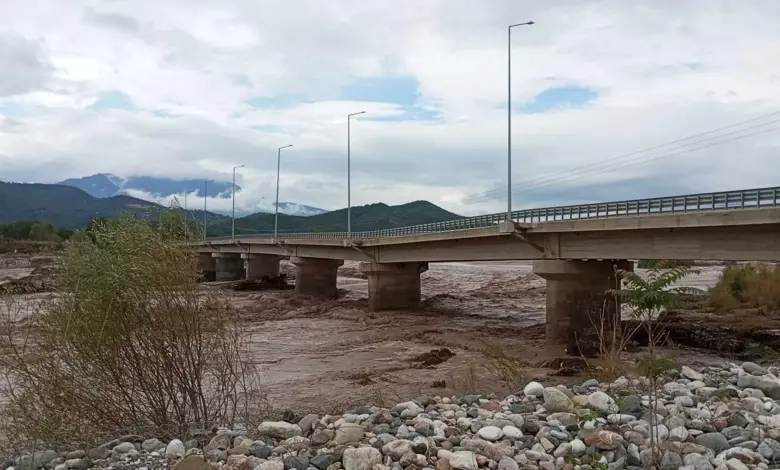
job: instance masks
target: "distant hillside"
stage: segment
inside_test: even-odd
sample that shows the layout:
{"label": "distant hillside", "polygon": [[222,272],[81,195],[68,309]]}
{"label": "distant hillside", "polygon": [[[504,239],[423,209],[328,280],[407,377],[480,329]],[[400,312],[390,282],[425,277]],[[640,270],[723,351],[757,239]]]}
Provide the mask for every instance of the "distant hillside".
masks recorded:
{"label": "distant hillside", "polygon": [[[32,220],[49,223],[58,228],[74,229],[85,228],[93,218],[115,216],[123,212],[146,216],[160,209],[160,205],[127,196],[96,198],[77,188],[63,185],[10,183],[0,182],[0,225],[25,220]],[[427,201],[417,201],[393,207],[380,203],[352,208],[352,231],[366,231],[451,220],[462,218]],[[280,232],[299,231],[346,231],[347,221],[347,210],[343,209],[312,216],[279,215],[279,228]],[[236,219],[236,234],[271,233],[274,227],[274,214],[259,213]],[[231,230],[231,218],[208,212],[208,236],[230,235]],[[187,217],[198,222],[203,220],[203,211],[190,210]]]}
{"label": "distant hillside", "polygon": [[[397,206],[389,206],[383,203],[379,203],[352,208],[352,228],[353,232],[376,230],[459,219],[461,216],[447,211],[427,201],[417,201]],[[279,232],[296,232],[303,231],[312,232],[347,231],[347,209],[343,209],[322,214],[304,217],[279,214]],[[272,233],[274,228],[274,214],[255,214],[236,220],[236,234],[251,234]],[[209,236],[229,235],[231,229],[229,219],[223,223],[209,227]]]}

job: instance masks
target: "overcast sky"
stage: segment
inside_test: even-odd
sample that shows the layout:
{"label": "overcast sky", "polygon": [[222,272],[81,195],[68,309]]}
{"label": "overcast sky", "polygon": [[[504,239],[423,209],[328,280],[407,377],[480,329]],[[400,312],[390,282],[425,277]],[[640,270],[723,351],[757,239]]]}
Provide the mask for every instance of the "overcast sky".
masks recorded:
{"label": "overcast sky", "polygon": [[[6,0],[0,6],[0,100],[0,180],[51,182],[98,173],[230,180],[233,165],[245,164],[238,177],[243,189],[235,204],[245,208],[275,197],[276,147],[295,144],[282,152],[281,200],[333,209],[346,206],[346,114],[366,110],[352,122],[352,200],[354,205],[382,201],[393,205],[423,198],[462,214],[500,211],[506,207],[507,89],[507,24],[533,20],[537,24],[512,30],[514,206],[521,207],[780,185],[780,116],[780,84],[780,0],[651,0],[643,1],[529,0],[66,0]],[[590,164],[753,118],[757,120],[688,142],[689,146],[657,149],[582,168]]]}

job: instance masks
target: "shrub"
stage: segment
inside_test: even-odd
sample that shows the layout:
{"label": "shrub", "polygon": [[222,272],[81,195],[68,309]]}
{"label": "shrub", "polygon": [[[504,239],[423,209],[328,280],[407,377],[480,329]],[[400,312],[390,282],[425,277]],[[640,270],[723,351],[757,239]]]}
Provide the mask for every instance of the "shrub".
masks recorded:
{"label": "shrub", "polygon": [[717,284],[709,292],[710,296],[709,300],[712,307],[719,311],[725,311],[740,308],[755,308],[764,314],[772,314],[780,312],[780,266],[773,267],[765,264],[749,264],[740,266],[726,266],[723,271]]}
{"label": "shrub", "polygon": [[0,355],[0,366],[6,371],[10,403],[7,408],[8,435],[48,442],[90,442],[90,437],[130,431],[165,437],[185,435],[190,426],[202,428],[233,421],[248,410],[253,391],[245,384],[249,369],[243,344],[234,320],[234,310],[216,291],[199,292],[197,254],[181,247],[171,232],[131,218],[96,222],[91,229],[91,241],[71,244],[63,254],[59,296],[29,321],[30,327],[22,345],[11,331],[0,346],[12,353]]}
{"label": "shrub", "polygon": [[648,259],[639,260],[637,267],[641,269],[662,269],[666,268],[689,267],[693,267],[693,262],[689,260],[662,260]]}

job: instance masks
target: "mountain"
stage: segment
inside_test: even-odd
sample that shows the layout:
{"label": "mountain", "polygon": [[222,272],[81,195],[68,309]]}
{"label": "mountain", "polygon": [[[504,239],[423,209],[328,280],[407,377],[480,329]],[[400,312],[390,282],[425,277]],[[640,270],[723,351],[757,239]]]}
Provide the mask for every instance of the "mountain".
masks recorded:
{"label": "mountain", "polygon": [[[124,194],[132,190],[144,192],[159,198],[186,193],[194,193],[201,198],[207,190],[210,197],[230,198],[233,183],[227,182],[209,181],[207,189],[204,185],[204,180],[192,179],[177,180],[173,179],[144,176],[137,176],[126,178],[119,177],[115,175],[104,173],[78,178],[69,178],[57,184],[72,186],[81,189],[94,197],[101,198]],[[241,190],[240,186],[236,185],[237,190]]]}
{"label": "mountain", "polygon": [[[94,217],[111,217],[126,211],[141,216],[162,209],[161,205],[124,195],[105,197],[94,197],[82,190],[68,185],[12,183],[0,182],[0,225],[23,220],[35,220],[49,223],[58,228],[77,229],[86,227]],[[382,203],[352,207],[352,231],[375,230],[458,219],[462,217],[447,211],[427,201],[417,201],[392,207]],[[346,231],[347,209],[339,210],[311,216],[279,215],[279,228],[280,232],[299,231]],[[236,234],[270,233],[274,229],[274,214],[259,213],[236,219]],[[232,219],[218,214],[207,213],[209,236],[230,235]],[[188,218],[199,222],[203,220],[204,211],[188,210]]]}
{"label": "mountain", "polygon": [[[232,182],[209,181],[208,186],[204,187],[204,180],[194,179],[187,179],[179,180],[146,176],[137,176],[125,178],[105,173],[100,173],[86,177],[66,179],[58,184],[76,187],[97,198],[102,198],[131,193],[140,194],[147,194],[154,200],[187,193],[191,194],[195,193],[196,197],[203,197],[205,193],[211,198],[230,198],[232,193]],[[288,202],[279,202],[280,213],[305,216],[321,214],[328,211],[319,208]],[[237,209],[237,215],[249,215],[248,211]],[[241,190],[240,186],[236,185],[237,192]],[[273,210],[265,210],[266,213],[273,213]],[[229,212],[223,213],[230,216]],[[273,207],[272,201],[269,207]]]}
{"label": "mountain", "polygon": [[[379,203],[351,208],[351,227],[353,231],[369,231],[459,219],[463,217],[447,211],[427,201],[417,201],[395,206]],[[280,214],[278,229],[280,233],[295,231],[317,232],[347,231],[347,208],[322,214],[305,217]],[[272,233],[274,228],[274,214],[254,214],[249,216],[236,219],[236,234],[257,234]],[[209,236],[229,235],[231,231],[231,221],[226,219],[223,223],[209,226]]]}
{"label": "mountain", "polygon": [[23,220],[34,220],[47,222],[59,228],[84,228],[95,217],[111,217],[123,211],[140,214],[158,206],[149,202],[127,196],[115,196],[103,198],[96,198],[77,188],[64,185],[10,183],[0,182],[0,223],[7,223]]}

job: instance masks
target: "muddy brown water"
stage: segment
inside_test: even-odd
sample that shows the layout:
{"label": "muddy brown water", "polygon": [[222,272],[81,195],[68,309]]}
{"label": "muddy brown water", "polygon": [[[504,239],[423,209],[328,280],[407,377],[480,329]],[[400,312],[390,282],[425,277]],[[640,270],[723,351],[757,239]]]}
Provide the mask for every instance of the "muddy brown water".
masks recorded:
{"label": "muddy brown water", "polygon": [[[447,395],[477,392],[500,395],[513,391],[506,383],[494,375],[481,351],[488,345],[499,346],[507,356],[534,364],[545,360],[544,327],[545,281],[532,274],[531,262],[435,263],[422,276],[423,305],[419,310],[370,313],[367,308],[367,281],[358,273],[356,263],[348,262],[340,269],[338,283],[341,295],[338,300],[326,302],[294,298],[293,291],[225,292],[238,310],[249,347],[249,357],[258,369],[257,379],[272,405],[278,407],[337,411],[359,404],[387,404],[424,395]],[[685,280],[684,285],[705,288],[714,284],[721,270],[719,266],[702,267],[700,273]],[[582,377],[552,377],[549,369],[526,367],[526,379],[537,379],[549,384],[582,380]],[[29,274],[30,268],[15,266],[0,266],[0,282]],[[285,262],[282,269],[292,271],[292,266]]]}

